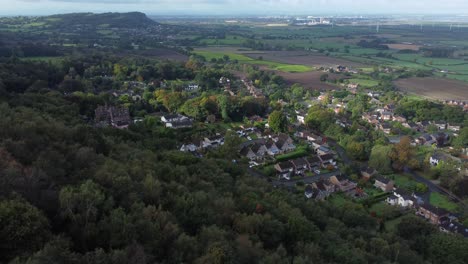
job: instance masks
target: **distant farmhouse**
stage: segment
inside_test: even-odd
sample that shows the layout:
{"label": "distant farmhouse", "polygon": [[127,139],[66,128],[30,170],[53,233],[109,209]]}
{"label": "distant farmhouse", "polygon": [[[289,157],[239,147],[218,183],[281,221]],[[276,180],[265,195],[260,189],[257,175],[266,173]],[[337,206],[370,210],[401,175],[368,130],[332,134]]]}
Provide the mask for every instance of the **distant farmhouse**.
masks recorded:
{"label": "distant farmhouse", "polygon": [[101,127],[110,126],[122,129],[127,128],[132,121],[130,117],[129,110],[125,107],[109,106],[99,106],[95,111],[95,125]]}
{"label": "distant farmhouse", "polygon": [[178,114],[169,114],[171,115],[166,115],[161,117],[161,121],[164,123],[167,128],[179,129],[180,128],[191,128],[193,125],[193,121],[189,118],[185,116]]}

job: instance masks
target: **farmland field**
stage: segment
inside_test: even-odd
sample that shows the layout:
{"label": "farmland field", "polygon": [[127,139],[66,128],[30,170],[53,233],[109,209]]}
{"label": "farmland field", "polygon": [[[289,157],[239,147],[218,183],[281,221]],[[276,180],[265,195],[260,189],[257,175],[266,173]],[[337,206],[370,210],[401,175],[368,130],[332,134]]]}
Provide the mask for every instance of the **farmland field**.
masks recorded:
{"label": "farmland field", "polygon": [[299,84],[306,88],[316,90],[330,90],[337,89],[337,87],[332,85],[328,83],[322,82],[320,80],[320,76],[324,73],[322,72],[314,71],[316,72],[293,73],[281,72],[277,72],[277,74],[281,76],[290,84],[298,83]]}
{"label": "farmland field", "polygon": [[166,60],[171,60],[184,62],[188,60],[188,56],[175,51],[169,49],[159,48],[154,48],[156,49],[151,49],[139,51],[135,52],[139,55],[147,57],[155,57],[159,59]]}
{"label": "farmland field", "polygon": [[448,100],[453,99],[464,100],[468,100],[468,84],[460,81],[444,79],[430,78],[418,78],[414,78],[402,79],[395,81],[395,85],[402,91],[419,95],[430,99],[441,100]]}
{"label": "farmland field", "polygon": [[299,51],[270,51],[258,53],[253,51],[244,54],[252,58],[257,58],[261,55],[265,61],[266,60],[273,61],[283,63],[304,65],[314,67],[333,67],[339,65],[344,65],[350,67],[354,67],[358,68],[366,66],[365,64],[351,61],[339,58],[326,56],[318,53],[305,52]]}
{"label": "farmland field", "polygon": [[417,51],[422,47],[418,45],[406,44],[387,44],[387,45],[390,49],[401,50],[412,50]]}
{"label": "farmland field", "polygon": [[238,53],[232,49],[226,49],[225,51],[219,50],[212,51],[204,49],[195,51],[195,53],[204,57],[209,61],[213,59],[221,59],[227,55],[230,60],[236,60],[241,63],[267,66],[269,69],[284,72],[297,72],[299,73],[312,71],[314,69],[311,67],[306,65],[298,64],[284,63],[272,61],[264,58],[258,58],[263,55],[261,54],[255,57],[251,57],[247,56],[245,52]]}

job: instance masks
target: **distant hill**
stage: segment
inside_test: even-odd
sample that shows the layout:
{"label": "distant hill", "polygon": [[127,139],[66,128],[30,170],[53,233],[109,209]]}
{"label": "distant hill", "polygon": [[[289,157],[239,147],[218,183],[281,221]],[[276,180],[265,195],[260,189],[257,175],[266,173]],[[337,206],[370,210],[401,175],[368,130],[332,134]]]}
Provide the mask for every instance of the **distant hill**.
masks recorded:
{"label": "distant hill", "polygon": [[50,25],[61,28],[68,27],[92,27],[125,28],[138,28],[158,25],[158,23],[147,17],[144,13],[136,12],[131,12],[127,13],[104,13],[100,14],[90,13],[78,13],[64,14],[49,16],[44,18],[48,23]]}

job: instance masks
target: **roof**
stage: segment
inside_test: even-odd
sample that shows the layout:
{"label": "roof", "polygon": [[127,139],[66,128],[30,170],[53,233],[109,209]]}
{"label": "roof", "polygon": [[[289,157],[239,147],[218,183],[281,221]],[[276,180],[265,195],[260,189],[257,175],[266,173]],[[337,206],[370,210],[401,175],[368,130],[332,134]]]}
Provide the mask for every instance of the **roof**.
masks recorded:
{"label": "roof", "polygon": [[387,184],[391,182],[391,180],[382,176],[377,176],[375,180],[382,183]]}
{"label": "roof", "polygon": [[264,147],[264,144],[256,143],[255,144],[251,146],[251,150],[254,152],[258,152],[260,148]]}
{"label": "roof", "polygon": [[366,173],[371,174],[375,173],[376,171],[374,168],[368,167],[362,170],[361,171]]}
{"label": "roof", "polygon": [[313,156],[311,157],[307,157],[306,159],[309,164],[320,163],[321,161],[317,156]]}
{"label": "roof", "polygon": [[247,156],[247,155],[250,151],[250,147],[246,146],[242,148],[240,152],[241,155],[246,156]]}
{"label": "roof", "polygon": [[420,207],[438,216],[442,216],[448,214],[449,212],[443,208],[435,207],[429,204],[421,204]]}
{"label": "roof", "polygon": [[301,166],[308,165],[306,160],[303,158],[299,158],[291,161],[295,166]]}
{"label": "roof", "polygon": [[279,139],[276,143],[277,147],[279,148],[283,148],[283,147],[286,143],[286,141],[284,140]]}
{"label": "roof", "polygon": [[167,120],[169,120],[178,118],[182,117],[178,114],[171,114],[167,115],[163,115],[163,117]]}
{"label": "roof", "polygon": [[327,190],[326,189],[325,185],[323,181],[320,181],[315,183],[318,189],[323,191]]}
{"label": "roof", "polygon": [[320,158],[322,160],[328,160],[333,159],[333,155],[331,154],[324,154],[326,155],[321,155]]}
{"label": "roof", "polygon": [[187,120],[183,120],[170,122],[172,125],[172,127],[177,127],[192,126],[193,124],[193,122],[189,119],[185,119]]}
{"label": "roof", "polygon": [[391,125],[387,123],[385,123],[381,124],[382,128],[385,129],[390,129],[391,127]]}
{"label": "roof", "polygon": [[272,148],[270,147],[276,146],[275,142],[271,140],[268,140],[265,145],[266,145],[267,148]]}
{"label": "roof", "polygon": [[463,224],[453,221],[445,221],[447,222],[443,222],[440,226],[446,230],[453,233],[457,233],[463,235],[464,237],[468,237],[468,228],[463,225]]}
{"label": "roof", "polygon": [[286,170],[291,169],[293,168],[293,164],[291,162],[287,161],[283,162],[277,164],[281,170]]}

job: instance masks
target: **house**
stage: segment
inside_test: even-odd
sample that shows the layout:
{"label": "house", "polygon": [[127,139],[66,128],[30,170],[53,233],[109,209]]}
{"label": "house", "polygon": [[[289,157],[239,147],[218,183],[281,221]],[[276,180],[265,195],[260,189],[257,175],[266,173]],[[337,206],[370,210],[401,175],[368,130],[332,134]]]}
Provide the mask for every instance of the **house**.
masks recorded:
{"label": "house", "polygon": [[336,191],[335,185],[334,185],[328,181],[322,180],[319,181],[312,184],[314,185],[314,186],[321,191],[321,192],[325,197],[325,198],[327,197]]}
{"label": "house", "polygon": [[403,124],[406,123],[407,119],[401,116],[393,116],[393,121],[395,121]]}
{"label": "house", "polygon": [[253,144],[250,148],[252,151],[257,157],[257,159],[263,159],[268,151],[265,145],[263,144],[255,143],[257,144]]}
{"label": "house", "polygon": [[172,128],[176,129],[181,128],[188,128],[193,126],[193,121],[189,118],[185,116],[178,114],[171,114],[169,115],[165,115],[161,117],[161,121],[164,123],[167,128]]}
{"label": "house", "polygon": [[434,125],[436,126],[438,130],[445,130],[447,126],[446,122],[442,121],[435,121],[437,122],[433,122],[433,126]]}
{"label": "house", "polygon": [[241,149],[240,154],[245,157],[246,157],[251,160],[263,160],[265,156],[265,155],[268,151],[264,143],[259,142],[255,142],[255,143],[247,145],[241,146]]}
{"label": "house", "polygon": [[194,125],[193,124],[192,120],[188,119],[184,119],[184,120],[167,123],[166,122],[166,127],[169,128],[177,129],[184,128],[190,128]]}
{"label": "house", "polygon": [[189,85],[185,87],[185,91],[195,91],[199,89],[200,88],[198,84],[189,84]]}
{"label": "house", "polygon": [[378,127],[378,129],[385,133],[386,134],[390,134],[391,132],[391,128],[392,128],[390,124],[386,123],[380,123]]}
{"label": "house", "polygon": [[447,127],[448,130],[455,132],[459,132],[461,128],[461,126],[460,125],[448,124]]}
{"label": "house", "polygon": [[304,194],[308,199],[312,198],[317,195],[318,190],[314,190],[313,186],[311,185],[306,185],[305,189]]}
{"label": "house", "polygon": [[285,134],[280,134],[280,135],[273,137],[272,138],[276,145],[280,151],[280,153],[284,153],[292,151],[296,149],[296,147],[293,143],[293,141],[289,135]]}
{"label": "house", "polygon": [[421,129],[420,126],[413,122],[409,122],[407,123],[403,123],[403,126],[411,129],[415,131],[420,132]]}
{"label": "house", "polygon": [[370,104],[377,105],[381,105],[382,103],[382,102],[375,98],[372,98],[369,102]]}
{"label": "house", "polygon": [[419,126],[419,130],[421,131],[425,131],[430,125],[431,124],[427,121],[422,121],[415,123]]}
{"label": "house", "polygon": [[310,142],[322,143],[323,142],[323,138],[320,136],[310,133],[307,136],[307,140]]}
{"label": "house", "polygon": [[322,167],[325,168],[329,168],[327,167],[332,166],[335,167],[336,165],[336,161],[335,163],[334,158],[332,154],[326,154],[324,155],[320,155],[318,156],[321,162]]}
{"label": "house", "polygon": [[429,204],[423,204],[418,207],[418,209],[416,213],[421,216],[422,216],[434,224],[438,224],[440,223],[440,219],[445,216],[448,216],[449,212],[446,210],[442,208],[435,207]]}
{"label": "house", "polygon": [[314,156],[312,157],[307,157],[306,160],[310,169],[315,171],[316,170],[320,168],[322,162],[319,157]]}
{"label": "house", "polygon": [[306,171],[310,170],[310,168],[308,162],[303,158],[298,158],[291,161],[289,161],[293,164],[295,173],[297,175],[304,175]]}
{"label": "house", "polygon": [[388,104],[384,106],[384,109],[389,112],[394,112],[396,108],[397,107],[393,104]]}
{"label": "house", "polygon": [[330,154],[332,153],[330,149],[323,145],[322,145],[317,148],[316,149],[316,153],[319,155],[323,155]]}
{"label": "house", "polygon": [[378,98],[380,95],[380,93],[376,92],[371,92],[373,91],[369,92],[368,93],[367,95],[372,98]]}
{"label": "house", "polygon": [[223,145],[224,145],[224,136],[220,135],[217,135],[209,138],[205,137],[203,143],[203,147],[206,148],[210,148],[217,147]]}
{"label": "house", "polygon": [[392,121],[393,119],[393,113],[391,112],[385,111],[381,113],[381,120],[388,121]]}
{"label": "house", "polygon": [[296,116],[299,123],[304,124],[305,124],[305,121],[307,114],[303,112],[297,111],[296,112],[297,115]]}
{"label": "house", "polygon": [[368,167],[366,168],[361,170],[361,176],[366,179],[368,180],[369,179],[375,175],[377,174],[377,170],[373,169],[375,168]]}
{"label": "house", "polygon": [[431,135],[427,134],[423,134],[423,135],[416,139],[415,140],[416,143],[420,145],[425,145],[430,146],[436,143],[436,140]]}
{"label": "house", "polygon": [[466,238],[468,237],[468,228],[466,227],[462,224],[456,221],[452,220],[451,220],[447,217],[442,217],[440,220],[441,222],[439,226],[439,229],[443,232],[456,234],[460,234]]}
{"label": "house", "polygon": [[290,180],[294,172],[294,165],[290,162],[286,161],[286,162],[277,163],[274,167],[276,170],[279,177],[279,179],[283,179]]}
{"label": "house", "polygon": [[375,180],[374,186],[379,189],[380,189],[385,192],[389,192],[393,190],[394,186],[394,182],[391,180],[381,176],[377,176]]}
{"label": "house", "polygon": [[130,114],[128,108],[124,107],[110,106],[98,106],[95,111],[95,122],[97,126],[110,126],[121,129],[126,128],[132,123],[132,119],[130,118]]}
{"label": "house", "polygon": [[432,134],[431,136],[435,141],[438,147],[442,147],[448,144],[450,140],[450,138],[449,134],[442,132],[440,132],[436,134]]}
{"label": "house", "polygon": [[240,155],[245,157],[252,161],[258,159],[257,155],[252,151],[250,147],[246,146],[247,147],[243,147],[240,152]]}
{"label": "house", "polygon": [[277,147],[276,143],[272,140],[268,140],[265,145],[265,146],[267,149],[267,151],[268,155],[273,156],[278,155],[280,153],[280,149]]}
{"label": "house", "polygon": [[417,203],[417,199],[401,189],[397,189],[393,191],[393,192],[386,200],[388,204],[393,205],[397,205],[403,207],[410,207],[408,208],[414,207]]}
{"label": "house", "polygon": [[432,166],[436,166],[441,162],[447,161],[448,159],[448,158],[445,154],[441,153],[435,153],[429,157],[429,162]]}
{"label": "house", "polygon": [[345,177],[341,175],[337,176],[334,176],[330,177],[330,182],[335,185],[337,189],[343,192],[348,192],[354,190],[357,186],[357,184],[351,181]]}
{"label": "house", "polygon": [[186,143],[188,144],[183,144],[180,149],[180,151],[185,152],[194,152],[198,150],[197,144],[196,146],[194,143]]}

